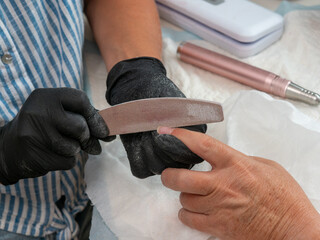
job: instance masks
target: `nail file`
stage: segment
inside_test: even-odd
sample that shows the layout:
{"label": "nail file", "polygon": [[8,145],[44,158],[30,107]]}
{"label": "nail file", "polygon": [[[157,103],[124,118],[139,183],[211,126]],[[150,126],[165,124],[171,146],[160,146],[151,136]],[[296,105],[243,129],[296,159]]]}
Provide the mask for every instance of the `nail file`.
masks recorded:
{"label": "nail file", "polygon": [[219,103],[208,101],[194,99],[178,98],[152,98],[148,99],[145,99],[127,102],[110,107],[98,112],[102,116],[108,127],[110,132],[110,136],[114,135],[150,131],[155,130],[160,126],[175,127],[179,127],[210,123],[223,121],[223,112],[222,107]]}

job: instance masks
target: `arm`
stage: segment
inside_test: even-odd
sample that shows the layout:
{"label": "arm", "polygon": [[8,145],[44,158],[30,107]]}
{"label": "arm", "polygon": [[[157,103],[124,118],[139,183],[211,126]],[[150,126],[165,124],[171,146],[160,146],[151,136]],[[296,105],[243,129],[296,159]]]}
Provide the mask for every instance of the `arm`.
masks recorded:
{"label": "arm", "polygon": [[182,192],[180,196],[180,201],[183,208],[179,211],[179,217],[182,222],[190,227],[209,233],[222,239],[320,239],[320,216],[311,203],[302,189],[286,170],[273,161],[256,157],[247,156],[204,134],[196,133],[180,129],[159,128],[159,133],[172,135],[184,142],[192,151],[209,162],[212,166],[212,170],[207,172],[200,172],[183,169],[166,169],[162,175],[162,181],[164,185],[174,190]]}
{"label": "arm", "polygon": [[[85,9],[87,15],[106,65],[108,72],[106,98],[110,105],[118,104],[139,99],[165,97],[185,97],[178,87],[166,76],[166,70],[161,61],[161,32],[157,10],[153,0],[88,0]],[[197,156],[176,139],[169,136],[159,136],[156,131],[142,133],[123,135],[120,136],[127,153],[133,175],[143,178],[156,174],[160,174],[165,168],[170,167],[189,168],[203,160]],[[188,127],[195,131],[206,132],[206,125]]]}
{"label": "arm", "polygon": [[151,0],[87,0],[85,6],[85,12],[92,29],[96,41],[99,47],[108,71],[119,61],[132,58],[144,56],[154,57],[161,60],[161,51],[162,45],[160,24],[155,2]]}

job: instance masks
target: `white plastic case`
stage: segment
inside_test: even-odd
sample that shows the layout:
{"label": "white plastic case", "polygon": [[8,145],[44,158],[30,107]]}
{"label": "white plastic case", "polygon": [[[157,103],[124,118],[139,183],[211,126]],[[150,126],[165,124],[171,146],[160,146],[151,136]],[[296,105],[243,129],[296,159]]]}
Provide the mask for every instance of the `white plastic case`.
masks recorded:
{"label": "white plastic case", "polygon": [[239,57],[247,57],[256,54],[280,38],[283,31],[283,18],[278,14],[266,9],[246,0],[157,0],[158,9],[161,17],[166,20],[196,34],[206,40],[213,43]]}

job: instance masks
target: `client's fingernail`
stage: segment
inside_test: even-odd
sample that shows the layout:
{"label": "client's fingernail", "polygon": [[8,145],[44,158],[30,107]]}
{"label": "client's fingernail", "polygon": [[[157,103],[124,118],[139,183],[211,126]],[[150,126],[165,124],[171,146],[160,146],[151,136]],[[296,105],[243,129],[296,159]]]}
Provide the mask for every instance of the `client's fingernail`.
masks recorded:
{"label": "client's fingernail", "polygon": [[174,129],[175,128],[165,127],[158,127],[157,132],[160,134],[171,134]]}

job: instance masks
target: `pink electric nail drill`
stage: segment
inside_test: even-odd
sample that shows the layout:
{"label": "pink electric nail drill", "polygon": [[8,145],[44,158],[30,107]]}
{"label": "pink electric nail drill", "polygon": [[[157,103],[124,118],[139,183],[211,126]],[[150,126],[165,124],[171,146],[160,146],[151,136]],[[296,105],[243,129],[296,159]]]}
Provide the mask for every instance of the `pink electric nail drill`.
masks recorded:
{"label": "pink electric nail drill", "polygon": [[313,105],[318,105],[320,102],[320,95],[311,91],[307,90],[296,84],[275,74],[253,66],[239,61],[212,51],[187,42],[184,42],[179,45],[177,52],[178,58],[185,62],[238,82],[256,89],[278,96],[285,98],[288,98],[301,101]]}

